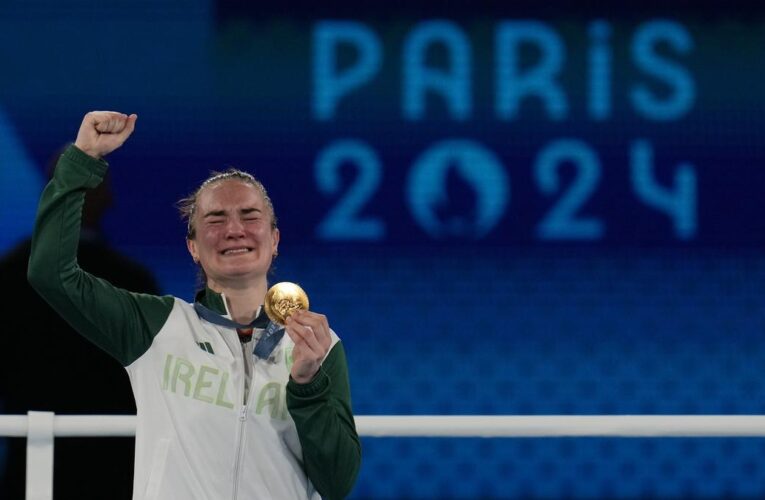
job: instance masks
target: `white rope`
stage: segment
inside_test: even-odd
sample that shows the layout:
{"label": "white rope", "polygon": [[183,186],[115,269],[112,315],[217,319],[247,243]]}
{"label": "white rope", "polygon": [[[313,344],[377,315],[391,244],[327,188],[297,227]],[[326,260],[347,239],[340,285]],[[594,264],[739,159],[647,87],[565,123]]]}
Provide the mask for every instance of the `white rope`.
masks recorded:
{"label": "white rope", "polygon": [[[425,415],[421,416],[355,416],[358,431],[361,436],[384,437],[660,437],[765,437],[765,416],[761,415],[586,415],[482,416],[442,416]],[[79,416],[55,415],[53,428],[55,437],[134,436],[136,416]],[[23,437],[28,434],[28,416],[10,415],[0,415],[0,436]]]}

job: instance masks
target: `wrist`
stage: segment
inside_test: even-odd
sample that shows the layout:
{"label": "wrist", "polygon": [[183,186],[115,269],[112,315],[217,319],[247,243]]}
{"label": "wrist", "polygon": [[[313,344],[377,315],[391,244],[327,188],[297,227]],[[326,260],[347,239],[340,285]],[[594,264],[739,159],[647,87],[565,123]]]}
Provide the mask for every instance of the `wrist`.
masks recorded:
{"label": "wrist", "polygon": [[291,377],[294,382],[298,384],[303,385],[310,383],[315,377],[318,372],[318,369],[309,375],[301,375],[291,374]]}
{"label": "wrist", "polygon": [[74,146],[84,153],[93,158],[97,160],[99,160],[103,157],[93,150],[82,145],[76,142],[75,141]]}
{"label": "wrist", "polygon": [[314,398],[326,393],[330,384],[330,380],[328,376],[323,370],[319,369],[312,379],[306,383],[299,383],[290,375],[286,391],[294,397],[301,398]]}

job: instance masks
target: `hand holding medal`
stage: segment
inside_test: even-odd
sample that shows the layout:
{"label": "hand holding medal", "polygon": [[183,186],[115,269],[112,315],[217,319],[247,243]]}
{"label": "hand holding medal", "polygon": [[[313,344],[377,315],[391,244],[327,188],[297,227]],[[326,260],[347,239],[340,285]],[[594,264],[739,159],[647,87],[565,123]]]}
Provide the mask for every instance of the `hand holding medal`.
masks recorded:
{"label": "hand holding medal", "polygon": [[303,384],[309,382],[318,371],[332,344],[332,339],[326,316],[308,310],[309,304],[307,295],[303,289],[294,283],[282,282],[274,285],[268,290],[265,299],[265,310],[272,322],[285,326],[285,330],[295,344],[293,351],[293,363],[291,371],[291,376],[295,382]]}

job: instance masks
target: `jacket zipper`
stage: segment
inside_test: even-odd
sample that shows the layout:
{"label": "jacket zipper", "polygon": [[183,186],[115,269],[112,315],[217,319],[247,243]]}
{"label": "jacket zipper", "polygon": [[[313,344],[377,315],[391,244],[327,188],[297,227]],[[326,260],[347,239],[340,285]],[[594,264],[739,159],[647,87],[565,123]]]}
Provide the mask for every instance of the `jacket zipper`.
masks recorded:
{"label": "jacket zipper", "polygon": [[247,408],[246,404],[240,408],[238,418],[238,427],[239,425],[238,434],[239,438],[237,443],[236,458],[234,469],[233,499],[236,500],[238,496],[239,477],[240,467],[243,460],[243,446],[246,418],[247,420]]}
{"label": "jacket zipper", "polygon": [[250,378],[249,391],[245,391],[246,386],[247,368],[247,360],[243,357],[248,354],[247,349],[244,344],[240,350],[242,356],[241,360],[243,364],[243,377],[241,389],[243,396],[243,406],[239,408],[238,421],[238,437],[235,464],[234,465],[234,471],[233,500],[237,500],[238,496],[239,477],[241,465],[244,458],[244,452],[243,443],[245,436],[246,424],[248,409],[248,402],[251,396],[254,383],[255,373],[255,366],[252,367],[252,373]]}

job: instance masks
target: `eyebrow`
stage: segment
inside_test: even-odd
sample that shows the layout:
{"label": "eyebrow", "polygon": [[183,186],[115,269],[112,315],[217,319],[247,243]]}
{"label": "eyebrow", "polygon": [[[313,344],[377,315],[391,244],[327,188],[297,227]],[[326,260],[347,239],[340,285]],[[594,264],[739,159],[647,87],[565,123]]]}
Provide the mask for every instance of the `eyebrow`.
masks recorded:
{"label": "eyebrow", "polygon": [[[203,215],[203,219],[210,217],[223,216],[227,215],[225,210],[213,210],[208,212]],[[262,213],[262,210],[252,207],[247,208],[239,209],[239,213],[245,215],[255,212]]]}
{"label": "eyebrow", "polygon": [[218,216],[224,216],[226,211],[222,210],[214,210],[208,212],[203,215],[203,218],[213,217]]}

